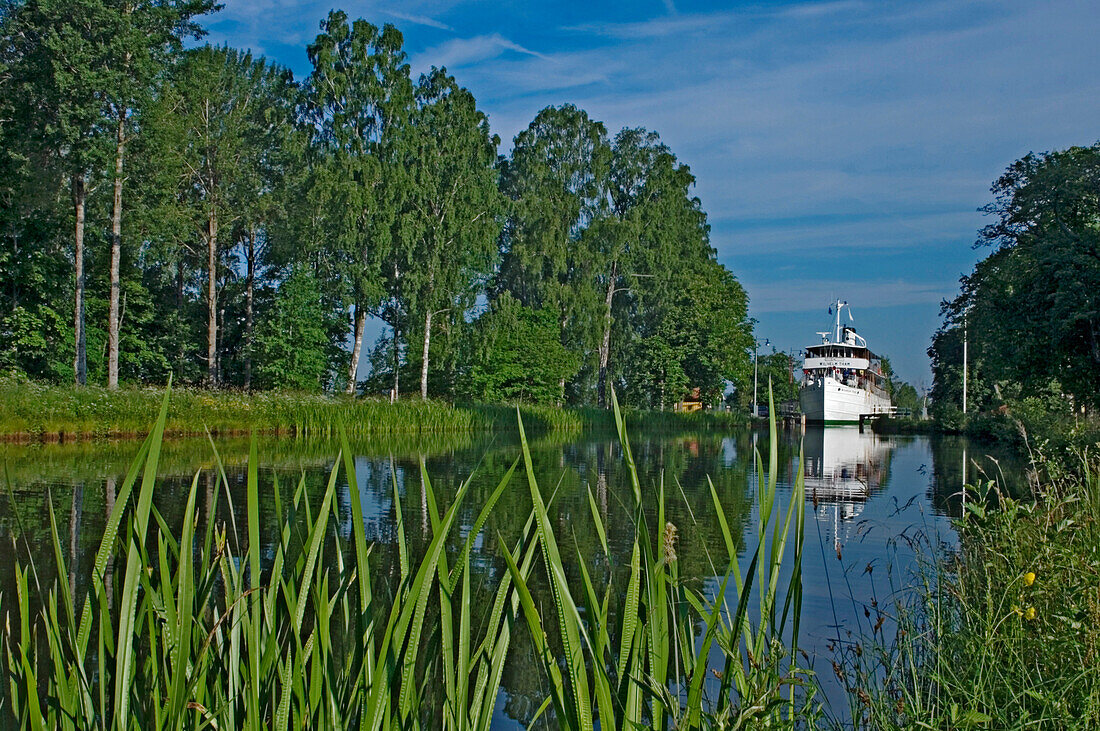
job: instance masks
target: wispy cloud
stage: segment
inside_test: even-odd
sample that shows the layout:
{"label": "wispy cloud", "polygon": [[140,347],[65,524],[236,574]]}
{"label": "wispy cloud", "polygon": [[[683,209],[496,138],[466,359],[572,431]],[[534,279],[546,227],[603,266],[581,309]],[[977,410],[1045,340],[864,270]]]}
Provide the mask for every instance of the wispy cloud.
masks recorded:
{"label": "wispy cloud", "polygon": [[624,40],[637,40],[675,36],[707,30],[712,31],[717,30],[716,25],[723,25],[731,18],[731,13],[699,13],[688,15],[682,15],[671,13],[667,16],[631,22],[589,23],[561,27],[565,32],[586,34]]}
{"label": "wispy cloud", "polygon": [[769,283],[761,282],[752,287],[752,310],[758,313],[795,312],[815,312],[824,308],[829,301],[838,296],[843,296],[853,301],[853,321],[860,317],[860,304],[864,309],[892,307],[918,304],[937,305],[951,292],[942,282],[924,282],[895,278],[888,278],[876,282],[853,285],[852,279],[830,278],[811,278],[807,279],[786,279],[781,282]]}
{"label": "wispy cloud", "polygon": [[808,2],[785,6],[780,6],[772,10],[777,16],[793,18],[817,18],[837,13],[866,10],[866,3],[860,0],[835,0],[823,2]]}
{"label": "wispy cloud", "polygon": [[451,69],[466,67],[495,59],[509,51],[536,58],[542,61],[549,61],[547,56],[527,48],[497,33],[464,38],[454,39],[428,49],[414,57],[413,67],[445,66]]}
{"label": "wispy cloud", "polygon": [[453,31],[454,28],[431,17],[424,15],[406,13],[388,9],[383,11],[386,15],[415,24],[434,28],[447,31]]}
{"label": "wispy cloud", "polygon": [[[1100,18],[1096,0],[895,0],[751,1],[746,4],[662,4],[586,7],[563,4],[550,11],[535,4],[366,0],[399,7],[411,25],[406,35],[416,70],[445,64],[471,89],[502,139],[510,140],[546,105],[572,102],[611,129],[641,125],[656,130],[697,176],[697,191],[713,223],[712,244],[749,289],[752,313],[763,312],[776,338],[791,327],[798,345],[813,327],[790,314],[770,316],[818,296],[814,282],[848,283],[864,301],[889,302],[923,313],[914,328],[934,327],[938,300],[955,292],[958,277],[982,254],[969,248],[985,219],[975,210],[989,199],[989,183],[1013,160],[1029,151],[1094,142],[1100,113],[1100,46],[1093,37]],[[229,0],[210,39],[295,55],[301,69],[305,50],[289,47],[296,37],[310,39],[327,8],[316,0]],[[481,35],[438,42],[439,25],[417,23],[413,18],[483,29]],[[930,331],[907,332],[914,370],[925,367],[920,353]]]}

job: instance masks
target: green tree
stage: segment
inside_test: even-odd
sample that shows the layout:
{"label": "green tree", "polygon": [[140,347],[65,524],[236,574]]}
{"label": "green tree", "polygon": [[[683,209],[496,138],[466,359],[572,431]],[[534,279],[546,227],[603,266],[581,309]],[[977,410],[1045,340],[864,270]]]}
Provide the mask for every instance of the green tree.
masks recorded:
{"label": "green tree", "polygon": [[1100,162],[1100,144],[1041,154],[1030,154],[1013,163],[991,188],[995,199],[984,209],[995,221],[980,231],[977,245],[994,249],[962,281],[961,295],[943,307],[944,324],[935,337],[929,352],[933,367],[933,409],[938,418],[947,418],[962,401],[962,342],[964,330],[968,340],[968,410],[987,408],[995,386],[1017,385],[1025,392],[1045,391],[1054,383],[1077,404],[1096,409],[1100,401],[1100,289]]}
{"label": "green tree", "polygon": [[33,185],[65,182],[72,212],[73,303],[74,381],[83,386],[87,377],[85,318],[85,235],[87,195],[103,165],[102,119],[104,111],[101,92],[106,82],[104,48],[109,44],[111,29],[105,21],[105,5],[97,0],[34,0],[13,6],[4,17],[4,37],[11,40],[6,46],[8,72],[4,74],[4,96],[9,102],[10,124],[4,148],[19,151],[40,163],[48,161],[61,174],[56,177],[39,175]]}
{"label": "green tree", "polygon": [[579,366],[579,357],[569,351],[561,344],[556,312],[548,308],[533,310],[524,306],[507,293],[494,301],[490,309],[475,321],[470,367],[466,379],[467,396],[475,400],[494,402],[525,402],[541,404],[560,404],[562,398],[561,381],[572,377]]}
{"label": "green tree", "polygon": [[217,8],[213,0],[101,0],[96,6],[96,20],[110,29],[110,41],[100,46],[104,70],[104,84],[101,90],[114,140],[113,159],[109,175],[112,181],[108,329],[107,384],[109,388],[118,388],[119,354],[123,195],[127,146],[132,140],[142,113],[147,107],[172,55],[180,51],[184,37],[200,38],[205,32],[193,19]]}
{"label": "green tree", "polygon": [[713,260],[706,260],[687,272],[679,272],[679,286],[642,325],[625,354],[623,370],[619,377],[631,403],[639,407],[665,409],[696,389],[706,403],[719,401],[727,382],[741,386],[751,381],[752,367],[749,355],[752,344],[752,327],[747,315],[748,300],[743,288],[730,272]]}
{"label": "green tree", "polygon": [[509,292],[524,305],[538,310],[547,307],[558,313],[560,343],[572,352],[590,354],[597,343],[600,293],[596,285],[599,271],[588,242],[582,239],[586,228],[606,203],[606,182],[612,153],[604,125],[573,105],[544,108],[515,139],[511,157],[502,163],[502,188],[511,201],[511,213],[505,225],[503,258],[495,289]]}
{"label": "green tree", "polygon": [[[640,129],[623,129],[615,138],[610,177],[611,205],[607,217],[590,228],[605,272],[600,281],[604,291],[603,333],[599,353],[600,383],[605,383],[613,369],[622,378],[637,380],[640,374],[633,370],[641,365],[634,342],[640,338],[666,359],[675,356],[679,366],[662,369],[672,380],[657,389],[661,407],[683,395],[674,385],[681,372],[689,387],[701,389],[713,401],[722,392],[724,381],[736,376],[737,363],[744,364],[751,331],[746,320],[747,302],[740,284],[714,260],[714,251],[709,242],[709,228],[699,200],[690,193],[695,181],[688,166],[681,164],[655,133]],[[633,363],[629,356],[619,368],[609,369],[613,331],[628,352],[634,351]],[[605,387],[598,384],[598,403],[606,404]],[[659,348],[654,338],[664,341]]]}
{"label": "green tree", "polygon": [[288,72],[230,48],[206,46],[187,51],[161,101],[165,111],[160,118],[171,141],[166,147],[174,152],[174,159],[164,161],[179,171],[178,195],[205,254],[206,334],[206,383],[212,387],[225,378],[219,371],[219,272],[224,269],[227,254],[241,239],[245,240],[247,336],[251,338],[252,310],[258,228],[270,210],[280,143],[280,128],[290,127],[293,101],[291,81]]}
{"label": "green tree", "polygon": [[406,187],[406,172],[400,139],[413,103],[413,89],[400,31],[388,24],[381,29],[361,19],[349,24],[345,13],[333,10],[321,25],[321,32],[307,50],[313,69],[305,84],[305,116],[315,133],[315,199],[323,211],[319,228],[324,231],[324,246],[336,250],[342,275],[347,278],[350,301],[353,309],[352,348],[347,380],[347,391],[353,393],[368,314],[379,309],[387,290],[382,275],[392,276],[391,288],[403,274],[396,258],[393,238]]}
{"label": "green tree", "polygon": [[327,354],[329,339],[324,325],[325,315],[318,283],[306,267],[294,268],[278,288],[272,307],[257,329],[256,337],[257,381],[261,387],[310,391],[319,391],[326,382],[329,364]]}
{"label": "green tree", "polygon": [[401,239],[411,241],[405,267],[403,293],[407,300],[406,311],[417,315],[421,326],[420,397],[427,400],[430,346],[434,316],[448,312],[461,317],[473,304],[494,264],[502,200],[497,186],[496,151],[498,140],[490,132],[487,118],[477,109],[474,97],[443,70],[434,69],[420,78],[416,91],[416,108],[406,132],[409,178]]}
{"label": "green tree", "polygon": [[899,409],[908,411],[915,416],[922,414],[922,399],[916,388],[910,383],[903,381],[899,381],[895,383],[892,395],[893,404]]}
{"label": "green tree", "polygon": [[[928,351],[933,375],[933,383],[930,395],[930,410],[932,417],[942,424],[953,427],[961,427],[963,423],[963,342],[964,336],[963,327],[945,323],[934,335]],[[993,382],[987,377],[988,370],[983,344],[968,337],[967,358],[967,392],[968,412],[979,412],[988,408],[994,396]]]}

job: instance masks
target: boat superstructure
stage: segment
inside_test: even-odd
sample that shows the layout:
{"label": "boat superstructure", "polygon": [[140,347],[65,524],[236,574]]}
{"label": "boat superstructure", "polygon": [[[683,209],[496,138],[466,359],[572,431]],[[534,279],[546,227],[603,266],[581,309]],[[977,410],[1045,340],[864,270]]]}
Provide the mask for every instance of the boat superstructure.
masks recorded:
{"label": "boat superstructure", "polygon": [[891,400],[886,390],[886,377],[882,374],[880,358],[870,350],[866,341],[853,327],[841,324],[841,310],[848,307],[848,303],[838,300],[834,304],[836,317],[834,331],[820,332],[821,342],[806,348],[802,382],[800,390],[800,405],[807,422],[822,424],[845,424],[858,423],[865,416],[892,412]]}

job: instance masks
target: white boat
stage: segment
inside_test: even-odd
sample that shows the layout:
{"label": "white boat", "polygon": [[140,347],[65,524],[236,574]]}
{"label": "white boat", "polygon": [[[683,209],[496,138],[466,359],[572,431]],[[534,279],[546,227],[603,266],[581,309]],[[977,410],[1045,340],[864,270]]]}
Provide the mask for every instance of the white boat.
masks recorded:
{"label": "white boat", "polygon": [[800,390],[800,407],[808,423],[827,424],[844,424],[859,423],[863,416],[892,413],[893,409],[886,388],[886,378],[882,375],[880,358],[870,350],[865,339],[851,326],[841,324],[841,309],[847,307],[849,303],[838,300],[835,304],[835,327],[833,332],[818,332],[822,343],[807,347],[803,367],[803,378]]}

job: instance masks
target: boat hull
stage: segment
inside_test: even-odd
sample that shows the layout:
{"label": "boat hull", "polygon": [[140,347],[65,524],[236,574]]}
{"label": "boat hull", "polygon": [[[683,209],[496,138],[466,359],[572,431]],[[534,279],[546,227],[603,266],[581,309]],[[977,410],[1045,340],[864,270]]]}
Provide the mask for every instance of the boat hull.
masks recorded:
{"label": "boat hull", "polygon": [[848,386],[830,377],[816,379],[814,385],[802,388],[800,392],[800,407],[808,422],[819,424],[850,424],[859,423],[861,416],[885,413],[889,413],[891,406],[889,399],[873,391]]}

